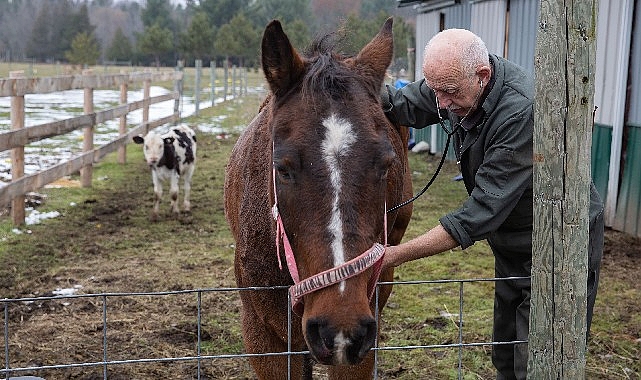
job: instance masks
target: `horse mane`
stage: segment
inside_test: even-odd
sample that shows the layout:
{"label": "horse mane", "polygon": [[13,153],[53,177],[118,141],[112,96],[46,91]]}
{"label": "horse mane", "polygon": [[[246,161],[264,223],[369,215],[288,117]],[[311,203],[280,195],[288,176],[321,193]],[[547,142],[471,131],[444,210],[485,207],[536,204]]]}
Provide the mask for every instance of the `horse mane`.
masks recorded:
{"label": "horse mane", "polygon": [[343,98],[350,93],[350,83],[361,79],[358,73],[350,69],[342,62],[351,57],[335,52],[339,42],[336,33],[329,33],[315,38],[303,54],[306,61],[308,69],[301,81],[301,93],[303,97],[311,97],[312,94],[330,98],[336,100]]}

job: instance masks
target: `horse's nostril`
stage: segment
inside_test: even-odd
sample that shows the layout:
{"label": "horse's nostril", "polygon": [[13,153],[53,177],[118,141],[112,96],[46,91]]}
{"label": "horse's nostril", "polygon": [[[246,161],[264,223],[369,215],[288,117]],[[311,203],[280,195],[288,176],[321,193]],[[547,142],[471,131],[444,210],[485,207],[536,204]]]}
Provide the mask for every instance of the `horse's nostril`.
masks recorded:
{"label": "horse's nostril", "polygon": [[360,319],[355,327],[347,329],[339,329],[323,318],[313,318],[307,321],[306,328],[306,335],[308,346],[311,353],[318,362],[322,364],[359,364],[367,354],[370,349],[374,346],[377,332],[377,328],[376,321],[370,317],[364,317]]}
{"label": "horse's nostril", "polygon": [[377,333],[377,326],[376,321],[372,318],[362,318],[359,322],[359,327],[354,332],[352,339],[352,345],[348,347],[347,357],[350,363],[357,363],[361,361],[372,347],[374,346]]}
{"label": "horse's nostril", "polygon": [[327,320],[320,318],[313,318],[307,321],[306,330],[307,339],[310,351],[317,361],[324,364],[330,364],[334,343],[335,331],[329,327]]}

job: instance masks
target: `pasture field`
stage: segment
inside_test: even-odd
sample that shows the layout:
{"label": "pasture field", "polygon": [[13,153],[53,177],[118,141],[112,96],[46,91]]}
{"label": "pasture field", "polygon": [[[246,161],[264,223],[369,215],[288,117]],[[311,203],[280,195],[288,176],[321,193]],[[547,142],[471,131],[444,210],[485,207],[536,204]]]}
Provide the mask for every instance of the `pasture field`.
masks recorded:
{"label": "pasture field", "polygon": [[[15,234],[6,213],[0,219],[0,299],[52,295],[55,290],[75,288],[80,294],[146,292],[234,287],[233,241],[224,218],[223,205],[224,166],[240,130],[255,114],[264,95],[250,95],[201,111],[200,116],[185,120],[192,128],[220,126],[226,133],[198,133],[198,160],[192,186],[192,212],[173,219],[168,213],[168,201],[161,204],[164,215],[158,223],[148,222],[153,200],[151,179],[139,145],[128,145],[128,164],[118,165],[113,154],[94,168],[94,187],[87,189],[72,187],[44,189],[48,197],[40,212],[57,210],[63,215],[43,223],[21,228],[22,234]],[[637,278],[641,262],[641,240],[608,230],[603,266],[587,360],[586,379],[639,379],[641,375],[641,287]],[[464,342],[491,342],[493,284],[489,282],[464,283],[464,311],[462,324],[458,322],[459,284],[396,285],[383,314],[381,347],[456,343],[461,326]],[[98,299],[82,298],[62,301],[52,300],[12,305],[8,313],[11,367],[102,361],[102,304]],[[108,317],[108,351],[110,360],[193,356],[197,340],[196,295],[192,294],[110,298]],[[463,251],[459,249],[399,267],[394,278],[399,281],[480,278],[493,278],[493,256],[484,242]],[[458,371],[458,348],[379,350],[379,379],[456,379]],[[235,292],[202,294],[202,353],[206,355],[242,353],[239,316],[240,300]],[[439,217],[456,206],[466,197],[462,183],[453,180],[458,168],[448,163],[436,182],[414,205],[414,214],[405,239],[417,236],[437,223]],[[109,379],[193,379],[197,364],[193,361],[112,365],[108,366]],[[461,371],[464,379],[494,379],[489,346],[463,349]],[[204,379],[254,379],[246,361],[238,359],[214,359],[201,362]],[[423,187],[434,171],[439,160],[432,156],[410,154],[415,190]],[[102,366],[35,372],[46,379],[102,379]]]}

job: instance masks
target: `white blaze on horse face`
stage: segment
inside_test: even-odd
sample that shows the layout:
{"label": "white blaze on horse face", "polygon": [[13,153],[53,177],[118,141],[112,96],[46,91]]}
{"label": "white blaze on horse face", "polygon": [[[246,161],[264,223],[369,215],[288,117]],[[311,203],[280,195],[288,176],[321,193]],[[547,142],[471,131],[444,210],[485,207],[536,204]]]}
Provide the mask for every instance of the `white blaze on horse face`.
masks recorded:
{"label": "white blaze on horse face", "polygon": [[[345,257],[343,243],[343,228],[342,217],[339,205],[342,184],[341,179],[342,175],[340,165],[340,161],[345,159],[356,139],[351,123],[332,114],[327,119],[323,120],[322,124],[326,129],[325,137],[322,143],[323,158],[328,167],[333,195],[332,211],[328,227],[328,229],[333,238],[331,245],[335,267],[341,265],[345,262]],[[340,290],[344,291],[344,281],[340,285]]]}

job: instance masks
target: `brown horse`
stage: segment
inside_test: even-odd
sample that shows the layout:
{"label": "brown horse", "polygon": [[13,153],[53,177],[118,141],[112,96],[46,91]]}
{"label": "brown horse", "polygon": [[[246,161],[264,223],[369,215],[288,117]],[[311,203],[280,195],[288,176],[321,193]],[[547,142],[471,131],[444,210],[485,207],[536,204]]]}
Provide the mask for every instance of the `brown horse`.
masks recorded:
{"label": "brown horse", "polygon": [[[310,355],[294,354],[289,359],[292,379],[311,378],[313,361],[328,365],[329,379],[366,379],[372,377],[374,361],[373,348],[378,334],[372,291],[380,272],[384,244],[399,244],[411,215],[411,205],[387,214],[386,210],[412,195],[407,158],[407,129],[393,126],[383,114],[379,96],[386,70],[393,56],[392,20],[388,19],[378,34],[354,57],[346,57],[332,51],[327,38],[319,39],[304,57],[292,47],[278,20],[266,26],[262,42],[262,67],[271,91],[258,114],[236,143],[227,168],[225,188],[225,213],[236,241],[235,274],[238,287],[283,287],[278,289],[241,291],[243,339],[248,354],[288,352],[288,308],[292,306],[291,351],[309,351]],[[250,363],[260,379],[286,379],[289,358],[284,354],[250,356]],[[386,285],[379,291],[379,310],[384,306],[392,288]],[[392,269],[380,273],[380,281],[392,281]]]}

